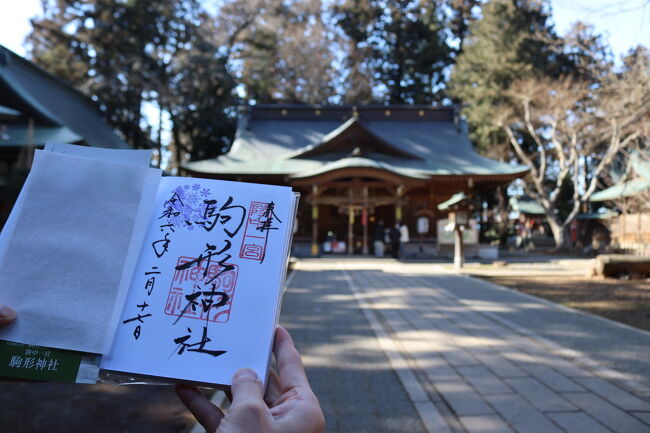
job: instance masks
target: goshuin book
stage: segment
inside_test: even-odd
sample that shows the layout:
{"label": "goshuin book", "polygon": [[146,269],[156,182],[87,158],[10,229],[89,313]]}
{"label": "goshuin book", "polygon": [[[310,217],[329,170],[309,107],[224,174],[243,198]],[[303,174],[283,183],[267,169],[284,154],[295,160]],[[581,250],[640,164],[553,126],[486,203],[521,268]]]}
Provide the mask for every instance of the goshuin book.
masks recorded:
{"label": "goshuin book", "polygon": [[92,365],[107,371],[148,378],[228,386],[234,372],[241,367],[253,368],[263,380],[268,371],[275,328],[277,324],[298,198],[289,187],[181,177],[161,177],[161,170],[145,167],[148,161],[141,151],[108,150],[49,144],[44,151],[36,151],[33,167],[0,238],[0,301],[17,310],[18,320],[0,331],[0,376],[20,378],[85,382],[97,380]]}

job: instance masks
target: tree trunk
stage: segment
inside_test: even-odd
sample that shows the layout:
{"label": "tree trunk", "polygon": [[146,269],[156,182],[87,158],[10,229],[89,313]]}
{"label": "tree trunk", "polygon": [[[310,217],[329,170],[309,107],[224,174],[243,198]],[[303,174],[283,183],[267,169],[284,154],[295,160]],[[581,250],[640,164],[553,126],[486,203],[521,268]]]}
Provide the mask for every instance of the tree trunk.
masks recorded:
{"label": "tree trunk", "polygon": [[555,217],[550,217],[548,215],[546,219],[551,229],[556,246],[556,250],[562,250],[562,251],[570,249],[570,240],[569,227],[564,225]]}
{"label": "tree trunk", "polygon": [[177,124],[174,118],[172,116],[172,132],[173,142],[171,164],[171,170],[174,174],[178,174],[183,161],[182,152],[182,146],[180,142],[181,139]]}

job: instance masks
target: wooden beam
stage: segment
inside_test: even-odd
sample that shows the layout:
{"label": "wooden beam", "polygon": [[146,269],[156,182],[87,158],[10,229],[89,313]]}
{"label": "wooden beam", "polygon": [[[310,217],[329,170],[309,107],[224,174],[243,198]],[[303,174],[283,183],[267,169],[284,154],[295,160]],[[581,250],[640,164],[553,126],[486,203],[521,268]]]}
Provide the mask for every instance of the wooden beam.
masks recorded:
{"label": "wooden beam", "polygon": [[362,177],[373,178],[386,181],[392,184],[397,185],[402,184],[411,186],[423,186],[427,184],[427,179],[417,179],[404,176],[383,169],[368,167],[350,167],[330,171],[309,177],[291,180],[291,184],[296,186],[317,184],[318,185],[326,184],[344,178],[357,178]]}
{"label": "wooden beam", "polygon": [[356,197],[334,196],[323,196],[316,198],[307,198],[308,202],[313,205],[331,205],[343,208],[347,208],[351,206],[357,209],[362,209],[365,205],[369,208],[400,203],[400,201],[394,197],[369,197],[365,203],[363,198]]}

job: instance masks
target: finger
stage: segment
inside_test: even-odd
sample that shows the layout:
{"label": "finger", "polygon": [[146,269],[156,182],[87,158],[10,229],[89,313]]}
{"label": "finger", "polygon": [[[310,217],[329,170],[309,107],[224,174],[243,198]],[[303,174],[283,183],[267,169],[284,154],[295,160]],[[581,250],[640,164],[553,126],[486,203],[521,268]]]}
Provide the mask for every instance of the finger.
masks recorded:
{"label": "finger", "polygon": [[10,323],[14,321],[16,317],[16,312],[12,309],[9,307],[5,305],[0,305],[0,325],[5,325]]}
{"label": "finger", "polygon": [[279,400],[282,395],[282,388],[281,388],[279,375],[272,369],[269,371],[269,375],[267,387],[264,399],[268,406],[271,407]]}
{"label": "finger", "polygon": [[294,345],[291,337],[285,328],[279,326],[276,330],[274,346],[274,352],[280,378],[280,382],[283,390],[287,390],[296,387],[309,387],[309,385],[300,356]]}
{"label": "finger", "polygon": [[215,432],[224,416],[223,412],[216,406],[209,401],[197,387],[181,384],[177,384],[175,388],[177,394],[180,400],[193,415],[200,424],[205,428],[206,432]]}
{"label": "finger", "polygon": [[263,399],[264,389],[261,381],[253,370],[248,368],[244,368],[237,370],[233,376],[231,390],[233,398],[231,406],[231,410],[239,406],[256,405],[260,405],[260,407],[265,407]]}
{"label": "finger", "polygon": [[263,399],[264,388],[261,381],[253,370],[247,368],[243,368],[234,373],[231,389],[233,397],[233,401],[227,414],[227,419],[234,425],[245,427],[240,430],[253,432],[270,431],[269,423],[271,415],[266,404]]}

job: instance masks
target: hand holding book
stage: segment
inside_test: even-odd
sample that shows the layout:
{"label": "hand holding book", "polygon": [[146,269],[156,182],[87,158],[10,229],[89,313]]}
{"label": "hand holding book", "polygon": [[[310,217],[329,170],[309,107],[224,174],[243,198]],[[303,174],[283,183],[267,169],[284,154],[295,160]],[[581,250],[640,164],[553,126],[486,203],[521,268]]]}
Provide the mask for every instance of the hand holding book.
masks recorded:
{"label": "hand holding book", "polygon": [[[19,312],[21,319],[0,331],[0,375],[38,380],[55,380],[42,372],[61,370],[60,349],[71,356],[77,354],[76,366],[86,365],[79,357],[81,352],[101,355],[101,367],[115,378],[117,373],[164,380],[228,386],[233,373],[242,366],[251,367],[265,382],[286,272],[297,196],[289,187],[161,176],[159,171],[131,161],[130,151],[113,151],[59,146],[55,149],[37,151],[29,178],[0,236],[0,298]],[[80,381],[73,364],[65,380]],[[87,374],[83,381],[93,381]]]}
{"label": "hand holding book", "polygon": [[318,400],[313,393],[309,384],[299,355],[288,332],[279,326],[276,330],[273,352],[275,356],[279,374],[273,370],[266,390],[253,370],[245,368],[237,371],[232,378],[232,392],[233,400],[229,410],[225,413],[211,403],[198,388],[184,385],[177,385],[177,393],[180,399],[207,431],[221,433],[242,433],[246,432],[265,433],[279,432],[288,433],[319,433],[324,430],[325,422]]}
{"label": "hand holding book", "polygon": [[[207,431],[219,433],[242,433],[246,432],[265,433],[277,432],[292,433],[322,433],[325,425],[324,417],[318,401],[309,384],[299,355],[288,332],[282,326],[276,329],[273,351],[280,374],[272,370],[270,379],[266,389],[254,371],[247,368],[238,369],[233,376],[231,389],[233,398],[230,410],[225,413],[209,401],[197,387],[182,384],[176,386],[177,395],[181,401]],[[0,326],[11,323],[16,317],[16,313],[8,306],[0,305]]]}

